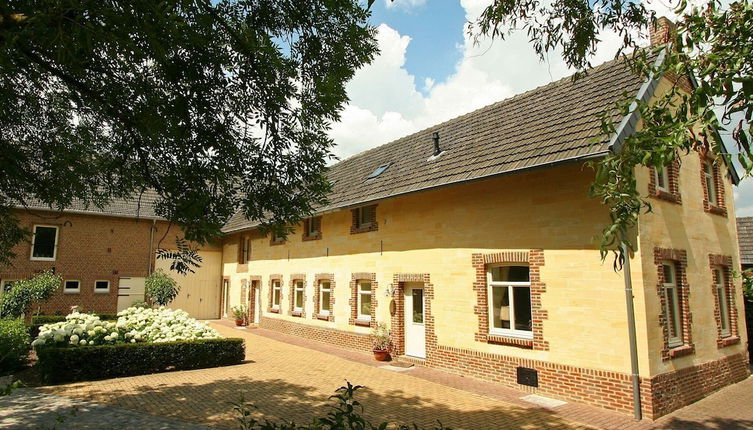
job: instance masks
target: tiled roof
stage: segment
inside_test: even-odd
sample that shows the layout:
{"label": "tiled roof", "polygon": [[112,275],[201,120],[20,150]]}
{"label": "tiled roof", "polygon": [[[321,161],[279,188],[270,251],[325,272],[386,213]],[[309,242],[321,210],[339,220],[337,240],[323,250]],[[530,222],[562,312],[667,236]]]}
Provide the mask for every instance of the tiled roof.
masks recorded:
{"label": "tiled roof", "polygon": [[753,264],[753,217],[739,217],[736,219],[737,225],[737,231],[741,262],[743,264]]}
{"label": "tiled roof", "polygon": [[[124,217],[155,218],[162,219],[155,212],[155,203],[158,198],[157,193],[151,190],[147,190],[140,194],[135,194],[132,198],[124,199],[115,199],[101,209],[94,206],[87,206],[80,201],[74,200],[71,205],[63,210],[63,212],[69,212],[86,213]],[[26,201],[26,205],[29,209],[44,210],[57,210],[36,199],[31,199]],[[19,208],[24,206],[17,205]]]}
{"label": "tiled roof", "polygon": [[[594,145],[594,139],[600,134],[600,122],[597,115],[612,106],[625,93],[635,96],[644,81],[632,72],[624,60],[616,59],[595,68],[575,82],[570,77],[499,102],[359,154],[331,166],[328,176],[334,185],[328,204],[317,209],[323,211],[356,205],[398,195],[441,186],[604,153],[608,150],[608,141]],[[224,225],[223,232],[230,232],[252,227],[259,223],[247,220],[238,212]],[[439,132],[442,155],[432,160],[433,149],[432,132]],[[379,165],[391,164],[382,174],[372,179],[366,179]]]}

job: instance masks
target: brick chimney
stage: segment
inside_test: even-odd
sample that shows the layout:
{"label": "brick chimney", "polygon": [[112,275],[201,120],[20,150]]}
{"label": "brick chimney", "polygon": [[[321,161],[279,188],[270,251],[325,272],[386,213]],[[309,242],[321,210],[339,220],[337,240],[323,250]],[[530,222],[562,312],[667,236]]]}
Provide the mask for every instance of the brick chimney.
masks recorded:
{"label": "brick chimney", "polygon": [[650,46],[659,46],[664,45],[670,42],[676,32],[676,26],[672,21],[665,17],[658,17],[654,23],[649,24]]}

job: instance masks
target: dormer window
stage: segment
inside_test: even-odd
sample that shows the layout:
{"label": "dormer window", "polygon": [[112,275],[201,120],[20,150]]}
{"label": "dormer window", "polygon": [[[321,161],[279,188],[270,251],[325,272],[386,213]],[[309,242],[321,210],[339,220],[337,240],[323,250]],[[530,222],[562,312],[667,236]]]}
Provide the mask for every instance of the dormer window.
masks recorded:
{"label": "dormer window", "polygon": [[391,163],[385,163],[376,168],[367,178],[368,179],[376,178],[389,168],[391,165]]}

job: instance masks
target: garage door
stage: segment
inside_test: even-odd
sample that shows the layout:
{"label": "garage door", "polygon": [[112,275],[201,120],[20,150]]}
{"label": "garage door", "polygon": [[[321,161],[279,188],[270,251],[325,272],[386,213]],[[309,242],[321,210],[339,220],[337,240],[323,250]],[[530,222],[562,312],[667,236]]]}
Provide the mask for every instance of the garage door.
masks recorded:
{"label": "garage door", "polygon": [[118,292],[117,311],[119,312],[131,306],[136,302],[144,302],[144,296],[145,278],[141,277],[120,277],[119,282]]}
{"label": "garage door", "polygon": [[200,268],[195,268],[195,273],[183,275],[170,271],[170,260],[157,259],[156,268],[161,269],[170,274],[177,282],[181,289],[179,294],[174,301],[170,303],[168,307],[187,311],[193,317],[199,319],[219,319],[219,312],[221,292],[221,286],[222,252],[201,251],[199,254],[203,261]]}

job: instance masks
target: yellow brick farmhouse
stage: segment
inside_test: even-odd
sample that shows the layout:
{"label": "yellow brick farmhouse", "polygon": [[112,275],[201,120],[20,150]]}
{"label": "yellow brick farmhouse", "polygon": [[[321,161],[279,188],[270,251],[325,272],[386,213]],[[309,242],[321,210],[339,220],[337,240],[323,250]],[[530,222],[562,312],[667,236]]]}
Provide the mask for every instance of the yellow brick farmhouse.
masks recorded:
{"label": "yellow brick farmhouse", "polygon": [[[633,409],[631,366],[623,273],[614,271],[610,260],[602,262],[595,239],[609,218],[606,208],[587,196],[594,172],[583,163],[617,149],[624,137],[641,125],[636,114],[623,118],[616,136],[600,145],[591,144],[600,131],[597,114],[612,105],[623,92],[650,99],[673,83],[667,76],[643,82],[619,59],[595,68],[588,76],[575,82],[565,79],[481,109],[338,162],[328,173],[334,187],[327,204],[285,238],[270,237],[238,213],[226,224],[223,251],[223,298],[220,312],[228,316],[233,305],[248,304],[251,321],[262,327],[350,348],[369,350],[368,331],[383,321],[393,330],[395,354],[431,367],[630,414]],[[641,407],[645,417],[655,418],[697,400],[716,389],[748,376],[744,314],[741,287],[731,274],[740,268],[731,188],[738,178],[725,164],[691,152],[676,165],[658,172],[647,169],[637,172],[639,190],[651,197],[653,212],[641,215],[635,237],[638,249],[631,261],[631,277],[634,290]]]}

